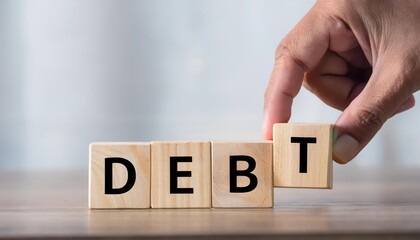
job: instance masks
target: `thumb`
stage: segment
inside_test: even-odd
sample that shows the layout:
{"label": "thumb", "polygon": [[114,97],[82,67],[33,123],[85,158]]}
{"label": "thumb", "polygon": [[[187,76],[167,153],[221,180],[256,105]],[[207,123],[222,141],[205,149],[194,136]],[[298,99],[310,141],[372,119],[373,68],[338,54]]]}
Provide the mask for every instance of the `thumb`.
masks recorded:
{"label": "thumb", "polygon": [[402,73],[407,72],[400,67],[390,64],[383,64],[383,67],[376,67],[364,89],[351,103],[343,112],[337,121],[335,127],[337,138],[333,148],[333,157],[336,162],[344,164],[353,159],[369,142],[380,129],[387,119],[403,108],[407,108],[407,102],[414,104],[410,84],[411,81],[407,81],[408,76]]}

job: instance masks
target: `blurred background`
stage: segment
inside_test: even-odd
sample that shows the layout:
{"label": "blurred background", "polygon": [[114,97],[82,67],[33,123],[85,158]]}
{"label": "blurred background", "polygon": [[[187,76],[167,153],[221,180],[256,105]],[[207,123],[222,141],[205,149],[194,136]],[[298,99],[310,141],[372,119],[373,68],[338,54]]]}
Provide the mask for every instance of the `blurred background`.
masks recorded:
{"label": "blurred background", "polygon": [[[260,140],[264,93],[273,63],[275,49],[278,43],[311,7],[315,1],[235,0],[220,0],[204,1],[190,0],[98,1],[66,0],[62,1],[44,0],[29,1],[17,0],[2,0],[0,7],[0,170],[87,170],[89,142],[100,141],[202,140]],[[420,167],[420,129],[416,127],[420,117],[420,108],[415,109],[391,119],[358,158],[344,167],[349,168],[373,168]],[[311,122],[334,123],[340,112],[329,108],[303,88],[294,103],[292,122]]]}

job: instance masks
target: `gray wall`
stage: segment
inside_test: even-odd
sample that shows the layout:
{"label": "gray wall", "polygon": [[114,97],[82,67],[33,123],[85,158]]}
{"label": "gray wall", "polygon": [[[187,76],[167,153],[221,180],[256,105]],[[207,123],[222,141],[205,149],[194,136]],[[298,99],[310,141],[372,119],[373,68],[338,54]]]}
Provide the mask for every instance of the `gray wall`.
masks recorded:
{"label": "gray wall", "polygon": [[[221,1],[172,0],[124,1],[34,0],[30,1],[0,1],[0,168],[5,169],[87,169],[89,143],[95,141],[130,141],[210,139],[259,140],[262,116],[263,96],[273,62],[274,49],[282,38],[310,8],[314,1],[247,1],[239,0]],[[387,166],[420,166],[419,131],[415,124],[420,114],[418,108],[393,119],[353,164],[364,167]],[[304,89],[295,101],[293,122],[334,122],[339,113],[323,104]]]}

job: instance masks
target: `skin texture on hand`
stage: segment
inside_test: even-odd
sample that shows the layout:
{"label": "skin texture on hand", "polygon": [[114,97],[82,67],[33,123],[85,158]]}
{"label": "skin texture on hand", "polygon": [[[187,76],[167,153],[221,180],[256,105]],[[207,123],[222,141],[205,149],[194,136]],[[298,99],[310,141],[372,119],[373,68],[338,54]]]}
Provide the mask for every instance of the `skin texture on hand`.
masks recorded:
{"label": "skin texture on hand", "polygon": [[341,110],[342,113],[335,123],[337,138],[333,148],[333,159],[339,163],[346,163],[354,158],[368,143],[390,117],[413,107],[415,103],[413,93],[420,89],[420,1],[416,0],[395,1],[391,0],[324,0],[317,2],[307,14],[281,42],[276,50],[275,62],[265,96],[263,135],[264,139],[272,139],[272,127],[274,123],[289,121],[291,114],[291,106],[302,85],[331,107]]}

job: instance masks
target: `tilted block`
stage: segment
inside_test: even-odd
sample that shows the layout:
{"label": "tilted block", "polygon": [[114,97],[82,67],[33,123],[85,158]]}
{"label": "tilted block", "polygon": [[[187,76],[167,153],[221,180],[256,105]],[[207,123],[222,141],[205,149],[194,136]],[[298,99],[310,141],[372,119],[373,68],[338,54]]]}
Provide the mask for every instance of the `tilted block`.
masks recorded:
{"label": "tilted block", "polygon": [[151,204],[152,208],[211,208],[211,147],[210,142],[152,142],[152,148],[151,153],[152,161]]}
{"label": "tilted block", "polygon": [[279,123],[274,125],[273,132],[273,161],[274,187],[322,188],[332,188],[332,150],[333,128],[332,124],[283,124]]}
{"label": "tilted block", "polygon": [[273,207],[273,180],[272,157],[272,142],[212,142],[212,207],[217,208],[252,208]]}
{"label": "tilted block", "polygon": [[90,148],[89,179],[89,208],[150,208],[150,143],[91,143]]}

